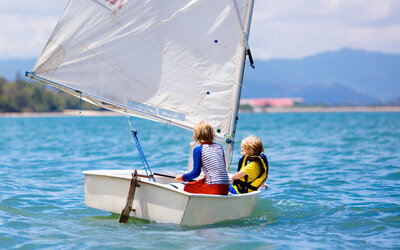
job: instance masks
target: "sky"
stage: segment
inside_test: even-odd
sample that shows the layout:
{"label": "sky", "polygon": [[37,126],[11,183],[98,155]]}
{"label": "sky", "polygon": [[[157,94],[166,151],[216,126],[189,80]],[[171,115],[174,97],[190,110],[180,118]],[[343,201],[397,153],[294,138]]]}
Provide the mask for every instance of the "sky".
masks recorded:
{"label": "sky", "polygon": [[[327,51],[332,51],[344,48],[350,48],[389,53],[400,53],[400,0],[255,0],[254,10],[249,42],[253,56],[257,59],[288,58],[300,58]],[[0,59],[21,58],[38,58],[68,0],[0,0]]]}

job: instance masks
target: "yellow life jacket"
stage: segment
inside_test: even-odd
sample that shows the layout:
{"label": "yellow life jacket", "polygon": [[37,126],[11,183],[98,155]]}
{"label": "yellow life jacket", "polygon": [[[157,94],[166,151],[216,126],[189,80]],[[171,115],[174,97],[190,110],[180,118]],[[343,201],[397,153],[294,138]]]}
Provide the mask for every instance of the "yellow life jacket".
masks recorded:
{"label": "yellow life jacket", "polygon": [[246,155],[242,157],[239,161],[238,168],[238,172],[242,170],[250,161],[255,161],[259,163],[260,170],[260,174],[257,177],[257,178],[250,182],[248,179],[248,175],[245,175],[242,179],[233,181],[233,186],[238,193],[248,193],[256,190],[264,183],[268,176],[268,161],[265,155],[263,154],[259,156],[254,156]]}

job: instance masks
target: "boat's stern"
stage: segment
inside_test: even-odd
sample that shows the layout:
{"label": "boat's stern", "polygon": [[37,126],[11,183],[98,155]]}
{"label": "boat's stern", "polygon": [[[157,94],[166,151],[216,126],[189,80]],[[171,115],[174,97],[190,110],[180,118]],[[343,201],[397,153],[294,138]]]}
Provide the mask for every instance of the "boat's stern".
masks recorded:
{"label": "boat's stern", "polygon": [[[161,183],[168,181],[162,177],[158,177],[158,182],[154,182],[146,178],[140,177],[138,181],[139,186],[137,186],[132,206],[131,216],[154,221],[159,221],[180,224],[190,197],[183,191],[171,185]],[[85,205],[89,207],[106,211],[118,214],[123,210],[126,204],[133,170],[96,170],[94,171],[85,171],[85,182],[84,186],[85,196]],[[139,174],[143,174],[139,170]]]}

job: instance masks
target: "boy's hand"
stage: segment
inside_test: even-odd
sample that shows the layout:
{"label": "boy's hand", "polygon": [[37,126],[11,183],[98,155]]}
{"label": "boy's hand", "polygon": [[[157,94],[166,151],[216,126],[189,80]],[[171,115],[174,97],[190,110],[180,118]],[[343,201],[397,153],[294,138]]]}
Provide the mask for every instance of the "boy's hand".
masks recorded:
{"label": "boy's hand", "polygon": [[180,175],[176,176],[174,180],[177,182],[183,182],[183,175]]}

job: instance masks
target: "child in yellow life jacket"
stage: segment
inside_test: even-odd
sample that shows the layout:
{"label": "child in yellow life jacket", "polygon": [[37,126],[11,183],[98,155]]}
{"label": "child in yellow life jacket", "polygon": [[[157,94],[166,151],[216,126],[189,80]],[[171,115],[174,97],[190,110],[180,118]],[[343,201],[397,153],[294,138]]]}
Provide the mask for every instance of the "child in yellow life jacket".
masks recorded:
{"label": "child in yellow life jacket", "polygon": [[268,176],[268,162],[267,158],[263,153],[263,145],[261,141],[258,137],[254,136],[250,136],[242,140],[241,145],[241,153],[242,157],[239,161],[237,173],[235,173],[232,177],[233,184],[230,184],[230,193],[235,194],[239,194],[248,193],[256,190],[264,183]]}

